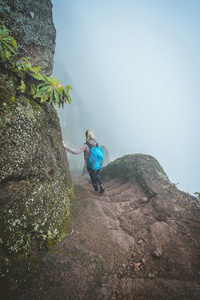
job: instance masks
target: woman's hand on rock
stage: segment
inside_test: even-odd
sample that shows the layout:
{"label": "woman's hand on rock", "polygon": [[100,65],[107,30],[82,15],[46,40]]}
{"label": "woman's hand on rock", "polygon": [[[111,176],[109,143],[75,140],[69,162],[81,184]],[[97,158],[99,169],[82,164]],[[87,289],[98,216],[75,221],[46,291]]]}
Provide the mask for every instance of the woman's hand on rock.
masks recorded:
{"label": "woman's hand on rock", "polygon": [[64,142],[64,140],[62,141],[63,143],[64,148],[66,148],[66,146]]}

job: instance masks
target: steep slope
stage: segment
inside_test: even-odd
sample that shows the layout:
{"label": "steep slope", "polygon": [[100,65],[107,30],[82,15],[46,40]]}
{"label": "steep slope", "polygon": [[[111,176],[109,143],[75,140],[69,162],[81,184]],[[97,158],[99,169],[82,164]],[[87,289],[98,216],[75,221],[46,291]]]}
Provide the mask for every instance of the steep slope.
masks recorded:
{"label": "steep slope", "polygon": [[153,157],[144,155],[130,155],[119,159],[108,165],[102,172],[106,189],[105,193],[101,194],[91,191],[91,183],[84,178],[78,176],[73,178],[76,183],[76,198],[73,209],[73,217],[71,227],[66,238],[54,248],[54,251],[47,254],[37,273],[33,274],[29,282],[29,288],[25,288],[19,299],[101,299],[168,300],[172,299],[199,300],[200,290],[200,280],[199,271],[200,267],[199,252],[200,237],[199,232],[199,201],[195,198],[178,190],[168,179],[161,166]]}
{"label": "steep slope", "polygon": [[[128,299],[145,300],[176,299],[199,300],[200,289],[199,230],[199,200],[178,190],[168,179],[162,168],[153,157],[142,155],[132,155],[121,158],[108,165],[103,171],[106,192],[102,195],[92,192],[90,183],[81,177],[73,178],[77,184],[76,197],[73,208],[73,216],[70,229],[66,230],[68,219],[71,196],[73,192],[67,159],[61,142],[62,138],[59,121],[53,107],[38,104],[16,92],[17,81],[15,77],[4,70],[0,73],[1,92],[0,90],[1,138],[0,169],[1,235],[0,243],[1,275],[0,281],[1,297],[8,300],[62,299]],[[20,46],[19,56],[28,56],[34,65],[42,65],[44,73],[51,74],[54,49],[55,31],[51,17],[51,2],[47,0],[42,2],[38,0],[19,1],[3,0],[0,12],[0,17],[9,28]],[[67,237],[53,247],[51,242],[65,235]]]}

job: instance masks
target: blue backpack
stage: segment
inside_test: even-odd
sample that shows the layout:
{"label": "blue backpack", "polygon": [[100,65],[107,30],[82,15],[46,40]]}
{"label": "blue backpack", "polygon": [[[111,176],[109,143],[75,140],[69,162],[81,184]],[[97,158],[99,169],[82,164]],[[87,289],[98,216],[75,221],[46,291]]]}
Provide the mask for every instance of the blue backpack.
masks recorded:
{"label": "blue backpack", "polygon": [[88,142],[86,143],[90,149],[90,152],[88,160],[88,167],[93,170],[99,170],[101,167],[103,160],[104,156],[102,148],[98,147],[98,143],[97,143],[96,147],[92,147],[91,144],[89,144]]}

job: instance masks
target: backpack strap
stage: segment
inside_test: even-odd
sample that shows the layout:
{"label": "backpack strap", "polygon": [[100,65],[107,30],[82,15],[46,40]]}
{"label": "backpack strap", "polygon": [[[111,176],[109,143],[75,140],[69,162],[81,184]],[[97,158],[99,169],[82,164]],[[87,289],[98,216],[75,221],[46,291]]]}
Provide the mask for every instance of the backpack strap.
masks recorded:
{"label": "backpack strap", "polygon": [[[93,148],[92,145],[88,142],[84,143],[89,147],[89,149]],[[99,146],[98,142],[97,142],[95,147],[99,147]]]}

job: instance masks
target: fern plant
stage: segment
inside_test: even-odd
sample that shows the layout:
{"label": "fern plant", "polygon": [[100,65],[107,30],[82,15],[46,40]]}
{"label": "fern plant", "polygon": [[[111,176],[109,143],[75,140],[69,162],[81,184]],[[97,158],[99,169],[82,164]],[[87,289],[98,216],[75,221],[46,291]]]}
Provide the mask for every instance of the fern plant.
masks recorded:
{"label": "fern plant", "polygon": [[67,102],[71,103],[71,98],[69,94],[70,89],[73,89],[69,86],[63,86],[58,79],[52,76],[50,77],[40,73],[41,69],[41,66],[32,67],[31,63],[25,57],[15,64],[14,71],[20,76],[21,80],[21,85],[17,88],[23,93],[27,93],[35,99],[40,98],[40,103],[46,102],[49,104],[54,103],[58,108],[62,103],[62,107]]}
{"label": "fern plant", "polygon": [[21,61],[17,62],[16,66],[15,66],[14,70],[21,78],[21,85],[17,88],[23,93],[27,93],[35,99],[40,98],[40,103],[46,102],[49,104],[54,103],[58,107],[63,106],[65,102],[71,103],[71,98],[69,92],[72,88],[68,86],[63,87],[63,86],[58,79],[52,76],[50,77],[40,73],[41,68],[40,66],[36,67],[32,67],[31,63],[24,57]]}
{"label": "fern plant", "polygon": [[[71,86],[63,86],[58,79],[52,76],[50,77],[40,73],[42,66],[32,67],[31,61],[30,63],[27,58],[23,58],[12,63],[12,68],[9,63],[9,67],[19,80],[20,84],[17,89],[21,93],[23,93],[35,100],[41,102],[46,102],[49,104],[54,103],[58,107],[62,106],[66,103],[71,103],[71,98],[68,92],[72,89]],[[0,26],[0,49],[1,57],[4,62],[7,60],[11,62],[12,55],[16,53],[17,48],[17,44],[15,40],[9,35],[9,30],[4,26]]]}
{"label": "fern plant", "polygon": [[0,58],[5,62],[10,60],[13,54],[16,54],[17,46],[17,44],[14,38],[9,35],[9,31],[4,25],[0,25]]}
{"label": "fern plant", "polygon": [[13,64],[13,68],[12,70],[16,73],[22,78],[25,78],[27,74],[28,75],[34,75],[35,73],[35,77],[37,74],[39,78],[39,76],[40,74],[41,76],[42,79],[42,75],[38,72],[40,72],[42,67],[41,66],[33,67],[32,68],[31,62],[29,62],[27,58],[23,57],[25,58],[23,58],[19,60],[14,63]]}
{"label": "fern plant", "polygon": [[21,85],[17,88],[23,93],[28,94],[35,99],[40,98],[40,103],[46,102],[49,104],[54,103],[58,107],[63,106],[65,102],[71,103],[71,98],[69,92],[72,88],[68,86],[63,87],[63,86],[58,79],[52,76],[50,77],[40,73],[41,68],[40,66],[32,67],[31,63],[26,58],[21,59],[21,60],[16,62],[12,71],[16,72],[21,79]]}
{"label": "fern plant", "polygon": [[[68,102],[71,103],[71,98],[69,94],[69,92],[72,88],[68,86],[63,87],[63,86],[58,79],[52,76],[48,77],[44,75],[42,75],[43,77],[44,78],[40,80],[44,81],[38,85],[37,88],[37,92],[34,96],[34,98],[41,97],[41,102],[47,101],[50,105],[52,102],[55,103],[57,107],[60,107],[61,103],[63,107],[63,104]],[[35,73],[33,76],[34,77]]]}
{"label": "fern plant", "polygon": [[12,70],[21,80],[21,85],[17,88],[21,93],[25,93],[29,96],[33,97],[33,99],[37,91],[37,86],[36,86],[38,82],[33,78],[37,77],[41,79],[43,79],[42,75],[39,73],[41,69],[41,67],[40,66],[34,67],[33,68],[31,62],[29,62],[27,58],[23,58],[13,63],[13,67]]}

